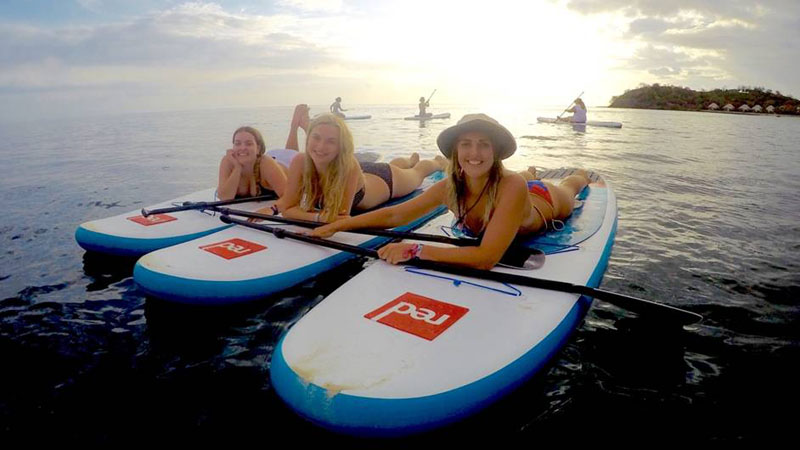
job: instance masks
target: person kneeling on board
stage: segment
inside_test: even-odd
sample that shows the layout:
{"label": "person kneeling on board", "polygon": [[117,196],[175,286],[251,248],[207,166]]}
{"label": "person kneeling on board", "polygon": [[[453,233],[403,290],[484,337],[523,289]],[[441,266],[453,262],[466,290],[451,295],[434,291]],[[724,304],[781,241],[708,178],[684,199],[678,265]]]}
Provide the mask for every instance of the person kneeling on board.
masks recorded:
{"label": "person kneeling on board", "polygon": [[394,264],[417,258],[461,265],[483,269],[489,269],[495,266],[518,234],[535,233],[554,227],[573,212],[575,197],[589,182],[585,171],[566,177],[557,185],[535,179],[535,169],[517,173],[504,169],[502,162],[516,151],[516,143],[512,134],[494,119],[484,114],[467,114],[455,125],[443,131],[437,138],[438,149],[449,159],[446,178],[433,186],[421,195],[407,202],[336,222],[314,229],[310,234],[316,237],[328,237],[339,231],[361,228],[390,228],[408,223],[443,204],[454,214],[453,230],[462,236],[483,237],[479,246],[451,248],[413,243],[393,243],[380,249],[379,254],[382,259]]}
{"label": "person kneeling on board", "polygon": [[587,109],[584,103],[581,98],[576,98],[574,102],[574,106],[566,110],[565,112],[571,112],[574,114],[570,117],[559,118],[559,121],[564,121],[574,123],[585,124],[587,120]]}

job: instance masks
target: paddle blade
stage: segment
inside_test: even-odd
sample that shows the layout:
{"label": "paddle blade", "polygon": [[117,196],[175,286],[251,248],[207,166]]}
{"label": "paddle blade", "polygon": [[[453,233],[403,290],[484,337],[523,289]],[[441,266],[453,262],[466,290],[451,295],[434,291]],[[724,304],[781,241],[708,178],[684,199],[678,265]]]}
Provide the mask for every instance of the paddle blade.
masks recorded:
{"label": "paddle blade", "polygon": [[533,249],[525,247],[519,247],[511,246],[506,252],[498,263],[501,266],[526,270],[533,270],[541,268],[544,264],[546,259],[545,253],[539,249]]}

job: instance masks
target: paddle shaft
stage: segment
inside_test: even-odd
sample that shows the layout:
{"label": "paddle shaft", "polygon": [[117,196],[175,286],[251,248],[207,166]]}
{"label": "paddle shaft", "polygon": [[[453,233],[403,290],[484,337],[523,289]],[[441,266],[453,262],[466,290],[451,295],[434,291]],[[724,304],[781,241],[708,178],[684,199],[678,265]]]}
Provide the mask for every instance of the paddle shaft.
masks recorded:
{"label": "paddle shaft", "polygon": [[[369,228],[363,229],[346,230],[350,233],[385,237],[407,239],[411,239],[448,244],[459,246],[476,246],[480,245],[480,240],[476,239],[460,239],[421,233],[405,232],[382,229],[374,229]],[[261,219],[279,223],[301,226],[307,228],[314,228],[326,225],[325,223],[312,221],[300,220],[258,213],[239,210],[222,207],[209,207],[208,209],[217,211],[223,214],[241,216],[256,219]]]}
{"label": "paddle shaft", "polygon": [[426,104],[428,104],[430,100],[433,96],[437,90],[438,89],[434,89],[434,90],[431,95],[430,95],[426,101]]}
{"label": "paddle shaft", "polygon": [[[417,259],[413,259],[402,263],[424,269],[488,280],[556,291],[583,295],[607,302],[640,314],[656,313],[661,314],[683,325],[699,322],[703,318],[698,314],[655,302],[634,297],[561,281],[541,279],[500,272],[489,271],[431,261]],[[373,258],[379,258],[377,251],[323,239],[312,237],[265,225],[251,223],[222,215],[221,220],[226,223],[235,223],[243,226],[273,233],[277,238],[288,238]]]}
{"label": "paddle shaft", "polygon": [[[575,103],[575,100],[573,100],[570,104],[562,113],[557,116],[556,120],[559,120],[564,113],[568,111],[571,106]],[[576,98],[576,99],[581,97],[585,91],[582,91]]]}
{"label": "paddle shaft", "polygon": [[190,210],[209,209],[215,207],[242,203],[256,201],[260,201],[275,200],[277,197],[273,194],[258,196],[219,201],[209,202],[185,202],[179,206],[161,208],[150,210],[143,208],[141,211],[142,216],[147,217],[154,214],[160,214],[183,211]]}

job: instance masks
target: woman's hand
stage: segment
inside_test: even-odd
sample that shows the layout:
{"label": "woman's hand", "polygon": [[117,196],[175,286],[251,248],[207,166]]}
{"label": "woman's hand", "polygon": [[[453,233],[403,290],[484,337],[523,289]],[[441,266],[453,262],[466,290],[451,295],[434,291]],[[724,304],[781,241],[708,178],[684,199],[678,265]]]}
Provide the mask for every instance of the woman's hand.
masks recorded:
{"label": "woman's hand", "polygon": [[234,155],[234,150],[232,149],[228,149],[223,159],[228,161],[232,166],[234,169],[239,168],[240,170],[244,167],[242,165]]}
{"label": "woman's hand", "polygon": [[415,256],[415,250],[420,247],[418,244],[402,243],[393,243],[385,246],[378,250],[378,254],[380,258],[392,264],[397,264],[411,259]]}
{"label": "woman's hand", "polygon": [[329,237],[333,235],[338,231],[336,228],[334,223],[330,223],[323,226],[318,227],[310,231],[308,234],[313,237],[321,238],[325,238]]}
{"label": "woman's hand", "polygon": [[[273,215],[273,212],[272,207],[265,207],[255,211],[255,213],[260,214],[269,215]],[[262,222],[263,220],[264,219],[256,218],[247,218],[247,222],[254,223]]]}

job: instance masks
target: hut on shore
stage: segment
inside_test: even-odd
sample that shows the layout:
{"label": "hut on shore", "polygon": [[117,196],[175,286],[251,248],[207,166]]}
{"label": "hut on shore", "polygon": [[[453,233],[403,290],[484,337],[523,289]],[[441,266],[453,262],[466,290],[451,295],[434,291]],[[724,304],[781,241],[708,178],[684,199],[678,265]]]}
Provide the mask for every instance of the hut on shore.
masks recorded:
{"label": "hut on shore", "polygon": [[733,111],[735,108],[732,104],[728,103],[722,108],[726,111]]}
{"label": "hut on shore", "polygon": [[718,110],[720,106],[715,103],[710,103],[712,104],[708,105],[707,109],[712,110]]}
{"label": "hut on shore", "polygon": [[762,112],[763,108],[759,105],[755,105],[752,109],[753,112],[757,112],[758,113]]}
{"label": "hut on shore", "polygon": [[752,109],[746,104],[742,104],[738,109],[739,111],[744,112],[748,112]]}
{"label": "hut on shore", "polygon": [[775,107],[772,105],[768,105],[766,108],[766,112],[769,113],[774,113],[775,111]]}

